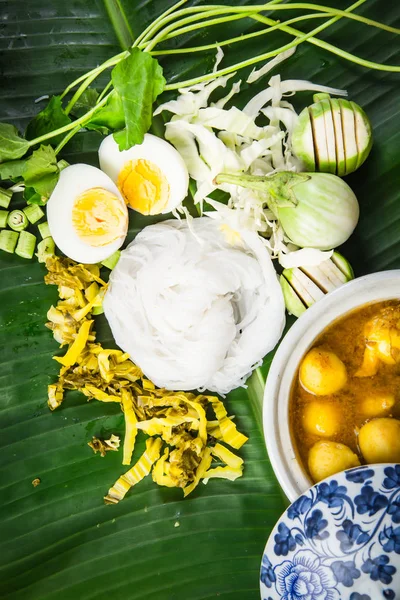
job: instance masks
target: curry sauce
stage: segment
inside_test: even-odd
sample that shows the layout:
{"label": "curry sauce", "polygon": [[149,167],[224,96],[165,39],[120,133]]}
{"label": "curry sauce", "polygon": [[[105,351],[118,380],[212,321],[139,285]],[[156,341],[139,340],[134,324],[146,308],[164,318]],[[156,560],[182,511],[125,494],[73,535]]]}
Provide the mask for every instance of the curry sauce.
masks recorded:
{"label": "curry sauce", "polygon": [[[396,342],[392,346],[368,333],[377,325],[400,337],[400,303],[397,299],[367,305],[352,311],[329,326],[315,341],[312,347],[332,352],[344,363],[347,373],[347,379],[339,391],[328,395],[316,395],[307,391],[300,381],[298,370],[292,388],[289,413],[291,433],[298,456],[305,469],[309,474],[308,461],[310,449],[319,441],[331,441],[346,445],[359,457],[361,463],[366,462],[361,453],[358,442],[358,434],[361,427],[372,418],[381,417],[389,417],[400,418],[400,349],[396,349]],[[322,425],[321,434],[317,431],[312,431],[308,419],[312,418],[314,424],[316,411]],[[375,361],[371,376],[365,369],[366,359],[370,370],[371,356]],[[383,359],[377,359],[374,354],[375,347],[388,354],[379,355]],[[377,410],[376,398],[381,408]]]}

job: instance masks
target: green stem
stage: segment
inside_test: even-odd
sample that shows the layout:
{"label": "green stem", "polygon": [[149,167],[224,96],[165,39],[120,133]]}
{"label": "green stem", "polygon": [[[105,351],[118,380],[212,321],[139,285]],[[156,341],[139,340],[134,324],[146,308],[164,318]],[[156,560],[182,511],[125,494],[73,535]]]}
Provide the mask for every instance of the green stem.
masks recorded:
{"label": "green stem", "polygon": [[[400,34],[400,29],[387,25],[348,11],[348,9],[344,10],[335,9],[335,8],[307,3],[291,3],[287,4],[274,4],[274,10],[293,10],[298,9],[313,10],[317,9],[318,11],[333,14],[339,17],[344,17],[361,22],[366,25],[382,29],[395,34]],[[248,9],[256,8],[256,6],[252,7],[251,4]]]}
{"label": "green stem", "polygon": [[[155,20],[137,39],[137,45],[142,44],[149,41],[153,35],[159,31],[164,26],[170,22],[175,20],[179,17],[184,17],[190,14],[205,12],[211,10],[227,10],[235,8],[235,7],[228,5],[207,5],[191,7],[174,12],[174,11],[185,2],[179,2]],[[265,6],[271,7],[275,4],[280,2],[282,0],[272,0]],[[245,7],[243,10],[247,10]]]}
{"label": "green stem", "polygon": [[[313,34],[307,41],[312,44],[330,52],[344,59],[364,67],[383,71],[394,72],[400,72],[400,66],[385,65],[366,60],[354,55],[331,44],[314,37],[315,33],[321,31],[340,19],[340,17],[334,17],[318,28],[312,32]],[[279,24],[281,30],[293,36],[303,35],[301,31],[295,28],[283,24]],[[251,15],[251,18],[265,24],[272,25],[276,25],[277,21],[261,15]],[[365,0],[359,0],[345,11],[347,12],[353,10],[367,1]]]}
{"label": "green stem", "polygon": [[83,93],[92,82],[97,78],[98,74],[92,74],[91,76],[87,77],[76,91],[68,103],[65,109],[65,113],[68,115],[72,109]]}
{"label": "green stem", "polygon": [[106,69],[114,66],[123,59],[129,55],[129,51],[124,51],[112,57],[99,66],[86,73],[75,80],[70,84],[67,87],[61,95],[61,98],[63,98],[75,87],[80,83],[84,81],[89,77],[95,74],[96,77],[102,73]]}
{"label": "green stem", "polygon": [[[159,17],[147,28],[138,37],[133,44],[132,47],[138,46],[142,42],[146,36],[145,33],[149,34],[149,32],[154,30],[157,22],[158,27],[162,26],[162,21],[174,19],[178,16],[182,16],[190,12],[203,12],[209,9],[211,7],[199,7],[189,8],[178,11],[173,15],[170,14],[179,6],[185,3],[188,0],[181,0],[178,3],[166,11]],[[108,68],[115,66],[119,62],[128,56],[129,51],[127,50],[113,56],[102,64],[74,80],[74,81],[70,83],[61,95],[62,99],[74,88],[89,77],[93,75],[95,78]]]}
{"label": "green stem", "polygon": [[[55,149],[55,154],[57,155],[62,149],[70,140],[82,127],[83,126],[79,125],[67,133],[67,135],[61,141],[57,146]],[[77,121],[73,122],[76,123],[76,122]]]}
{"label": "green stem", "polygon": [[172,84],[166,85],[165,90],[172,90],[187,87],[208,81],[217,77],[227,75],[235,72],[241,69],[255,64],[273,57],[280,53],[297,46],[314,35],[315,30],[313,30],[306,34],[302,34],[301,36],[289,43],[279,48],[235,64],[231,66],[209,74],[188,80]]}
{"label": "green stem", "polygon": [[163,13],[157,18],[138,36],[136,40],[137,44],[147,41],[149,37],[158,31],[158,25],[168,17],[172,13],[176,12],[178,8],[187,2],[187,0],[179,0],[179,1]]}
{"label": "green stem", "polygon": [[78,126],[82,127],[99,108],[105,104],[108,100],[112,92],[110,92],[94,107],[90,110],[84,115],[78,119],[60,128],[29,141],[29,146],[31,147],[56,136],[61,135],[68,132],[73,129],[77,128]]}
{"label": "green stem", "polygon": [[[276,21],[258,14],[251,14],[250,18],[272,26],[277,25],[279,29],[298,37],[290,43],[275,50],[241,62],[211,74],[167,85],[165,90],[172,90],[193,85],[207,81],[215,77],[226,75],[256,63],[267,59],[293,47],[297,46],[304,41],[308,40],[316,45],[322,47],[339,56],[362,66],[379,70],[393,72],[400,72],[400,66],[384,65],[363,59],[325,42],[320,41],[314,36],[339,20],[342,16],[336,16],[330,19],[325,23],[306,34],[294,28],[277,23]],[[359,0],[344,11],[348,13],[366,2],[366,0]]]}
{"label": "green stem", "polygon": [[[158,51],[154,50],[150,52],[154,56],[160,55],[181,54],[204,51],[214,49],[239,42],[266,34],[281,29],[283,24],[278,23],[274,26],[262,29],[262,30],[239,36],[211,44],[189,48],[180,48],[169,50],[160,50]],[[284,22],[285,25],[289,25],[300,21],[317,18],[328,18],[329,14],[314,13],[293,18]],[[169,39],[168,35],[165,39]]]}
{"label": "green stem", "polygon": [[[321,5],[310,3],[295,3],[281,4],[276,1],[275,1],[264,4],[259,4],[247,5],[239,7],[234,7],[226,5],[216,5],[210,8],[221,10],[221,15],[231,11],[236,13],[255,12],[259,13],[270,9],[277,10],[290,10],[295,9],[312,10],[316,10],[341,17],[344,17],[359,21],[367,25],[379,28],[396,34],[400,33],[399,29],[389,26],[360,15],[351,13],[349,9],[341,10]],[[190,9],[186,9],[180,12],[187,14]],[[225,21],[229,21],[228,17]],[[201,7],[204,9],[208,7]]]}
{"label": "green stem", "polygon": [[229,23],[233,21],[242,19],[247,18],[253,13],[250,11],[246,13],[241,13],[234,15],[229,16],[228,20],[226,16],[221,17],[213,19],[203,22],[194,24],[174,30],[173,33],[167,35],[160,41],[164,41],[196,30],[223,23],[225,23],[229,20]]}
{"label": "green stem", "polygon": [[[229,6],[228,11],[225,6],[223,9],[219,8],[219,9],[208,10],[193,14],[167,26],[158,33],[148,44],[145,49],[145,51],[150,51],[159,43],[164,39],[166,35],[182,26],[193,23],[195,21],[201,21],[209,17],[216,17],[220,15],[231,15],[241,11],[237,8]],[[226,17],[223,21],[229,20],[230,17]],[[249,13],[249,9],[243,12]]]}
{"label": "green stem", "polygon": [[102,100],[105,95],[110,89],[112,86],[112,80],[110,80],[100,94],[96,102],[97,105],[101,100]]}
{"label": "green stem", "polygon": [[237,175],[229,173],[220,173],[215,177],[214,182],[217,186],[222,183],[226,183],[265,192],[267,191],[268,185],[267,179],[271,182],[274,176],[264,177],[248,175]]}

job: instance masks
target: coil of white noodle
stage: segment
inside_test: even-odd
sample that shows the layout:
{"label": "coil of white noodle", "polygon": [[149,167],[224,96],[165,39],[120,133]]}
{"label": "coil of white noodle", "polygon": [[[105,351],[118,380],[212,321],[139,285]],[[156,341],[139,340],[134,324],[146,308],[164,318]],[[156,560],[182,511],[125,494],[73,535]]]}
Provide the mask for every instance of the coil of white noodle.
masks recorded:
{"label": "coil of white noodle", "polygon": [[146,227],[122,253],[119,261],[111,274],[109,288],[104,299],[104,310],[116,342],[157,386],[172,390],[206,389],[224,394],[243,384],[254,367],[277,343],[283,330],[285,319],[285,309],[281,289],[268,252],[255,233],[241,231],[239,241],[234,246],[219,222],[204,217],[192,220],[191,232],[186,221],[172,220]]}

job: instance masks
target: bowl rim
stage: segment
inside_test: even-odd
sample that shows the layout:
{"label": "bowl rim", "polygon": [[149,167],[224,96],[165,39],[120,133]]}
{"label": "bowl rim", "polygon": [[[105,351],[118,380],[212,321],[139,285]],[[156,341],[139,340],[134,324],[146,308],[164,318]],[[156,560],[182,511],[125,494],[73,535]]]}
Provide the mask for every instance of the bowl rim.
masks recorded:
{"label": "bowl rim", "polygon": [[292,326],[282,340],[274,357],[267,377],[263,401],[263,421],[264,437],[270,461],[275,474],[286,496],[292,502],[314,484],[310,479],[297,458],[289,429],[289,397],[293,379],[301,359],[319,334],[329,325],[337,319],[357,308],[370,303],[383,301],[400,297],[400,270],[391,270],[366,275],[355,279],[329,293],[309,308]]}

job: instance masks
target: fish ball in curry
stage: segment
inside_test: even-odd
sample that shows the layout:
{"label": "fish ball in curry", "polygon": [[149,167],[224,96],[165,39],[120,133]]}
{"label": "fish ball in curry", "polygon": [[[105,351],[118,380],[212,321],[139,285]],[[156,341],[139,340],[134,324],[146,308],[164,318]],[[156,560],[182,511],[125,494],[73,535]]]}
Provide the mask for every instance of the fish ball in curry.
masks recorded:
{"label": "fish ball in curry", "polygon": [[400,462],[400,421],[392,418],[377,418],[368,422],[361,427],[358,440],[361,452],[366,462],[371,464],[380,463]]}
{"label": "fish ball in curry", "polygon": [[337,392],[345,386],[347,379],[347,372],[344,364],[335,353],[317,347],[309,351],[303,360],[300,367],[299,376],[300,382],[306,391],[316,395],[329,395]]}
{"label": "fish ball in curry", "polygon": [[358,456],[347,446],[343,444],[330,441],[320,441],[313,445],[309,452],[308,463],[309,470],[313,480],[316,483],[334,474],[353,467],[359,466],[360,462]]}
{"label": "fish ball in curry", "polygon": [[331,437],[337,434],[340,428],[341,418],[338,406],[326,402],[322,400],[317,402],[317,401],[312,401],[305,406],[303,412],[303,426],[306,431],[311,434],[327,437]]}
{"label": "fish ball in curry", "polygon": [[394,394],[388,393],[377,393],[375,394],[368,395],[360,402],[360,410],[365,417],[370,418],[382,416],[388,413],[392,409],[395,404],[395,398]]}

